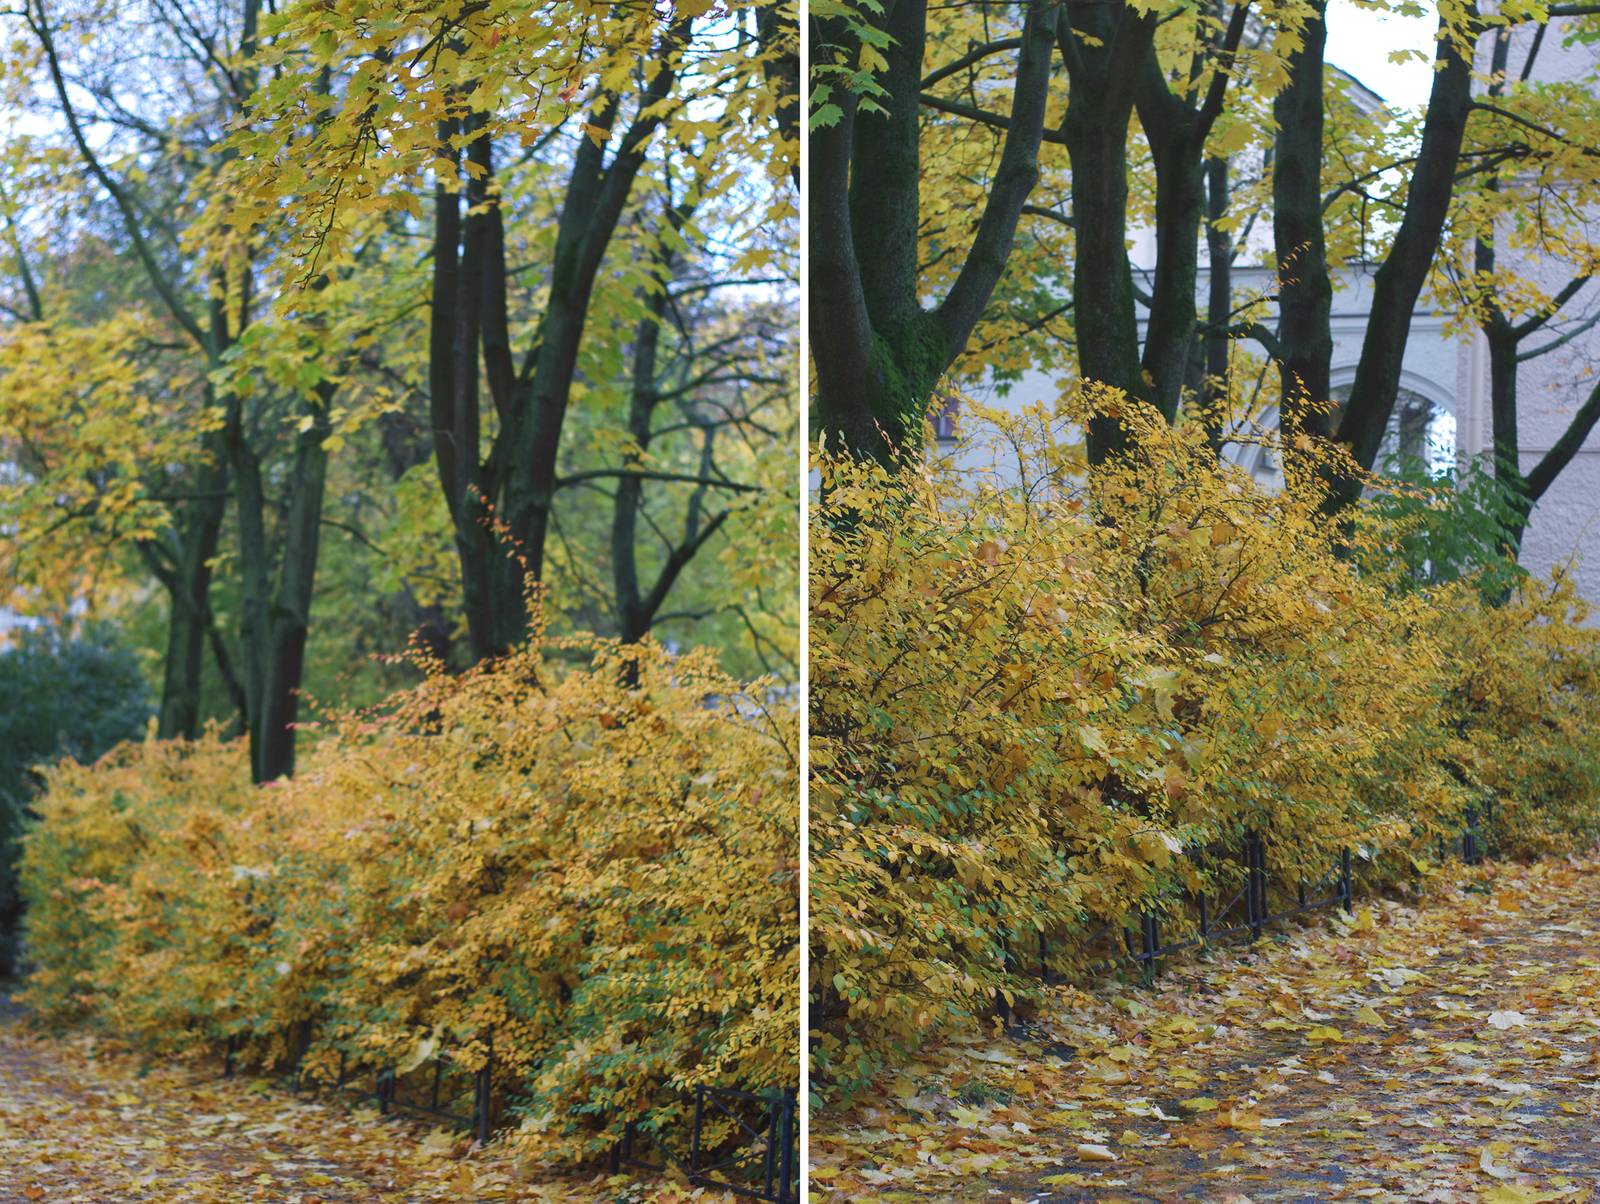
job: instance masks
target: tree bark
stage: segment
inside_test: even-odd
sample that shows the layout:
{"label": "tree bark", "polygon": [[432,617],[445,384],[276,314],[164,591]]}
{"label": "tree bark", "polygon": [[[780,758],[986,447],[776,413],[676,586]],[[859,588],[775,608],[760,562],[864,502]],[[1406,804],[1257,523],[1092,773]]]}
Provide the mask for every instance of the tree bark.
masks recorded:
{"label": "tree bark", "polygon": [[[1359,467],[1370,470],[1375,460],[1397,397],[1403,356],[1416,303],[1438,248],[1453,191],[1466,124],[1472,105],[1470,48],[1465,56],[1442,19],[1436,71],[1417,160],[1413,170],[1405,210],[1390,251],[1372,281],[1372,304],[1351,395],[1335,436],[1336,442],[1348,445]],[[1337,510],[1355,504],[1362,486],[1355,475],[1340,474],[1333,484],[1330,505]]]}
{"label": "tree bark", "polygon": [[[1135,13],[1124,2],[1066,7],[1058,19],[1058,40],[1071,82],[1063,129],[1071,163],[1073,216],[1076,222],[1073,298],[1080,379],[1114,387],[1131,398],[1149,401],[1151,393],[1143,376],[1138,340],[1136,298],[1127,251],[1127,138],[1138,84],[1150,55],[1158,19],[1156,11]],[[1089,463],[1100,465],[1124,447],[1121,423],[1111,415],[1092,417],[1087,434]]]}
{"label": "tree bark", "polygon": [[282,540],[283,548],[275,596],[270,611],[264,660],[257,781],[268,782],[292,775],[295,767],[295,728],[316,571],[328,455],[323,445],[330,433],[327,414],[335,389],[325,380],[316,387],[320,403],[310,406],[311,425],[297,436],[295,461]]}
{"label": "tree bark", "polygon": [[[1153,403],[1169,423],[1175,422],[1182,403],[1196,325],[1196,295],[1200,233],[1206,212],[1204,146],[1222,108],[1232,60],[1244,32],[1249,0],[1235,5],[1227,30],[1214,48],[1215,70],[1204,98],[1196,106],[1187,88],[1174,91],[1152,47],[1147,50],[1135,97],[1136,110],[1152,152],[1156,177],[1156,234],[1157,256],[1141,370]],[[1201,76],[1205,63],[1197,53],[1188,73],[1191,81]]]}
{"label": "tree bark", "polygon": [[1288,82],[1274,99],[1273,112],[1279,130],[1274,144],[1273,225],[1279,309],[1277,360],[1280,384],[1281,428],[1325,439],[1330,432],[1331,360],[1334,348],[1330,325],[1333,288],[1327,262],[1323,222],[1322,163],[1324,151],[1324,64],[1326,0],[1312,0],[1313,17],[1304,25],[1302,46],[1288,57]]}
{"label": "tree bark", "polygon": [[880,76],[882,112],[861,113],[853,95],[840,96],[841,118],[810,133],[811,183],[808,210],[811,255],[808,281],[819,434],[828,447],[897,468],[920,447],[924,418],[938,380],[960,354],[1003,272],[1027,195],[1037,183],[1056,6],[1031,3],[1025,21],[1006,137],[971,248],[947,296],[932,311],[922,308],[919,237],[921,71],[926,32],[926,0],[897,0],[879,20],[891,40],[884,52],[889,67]]}

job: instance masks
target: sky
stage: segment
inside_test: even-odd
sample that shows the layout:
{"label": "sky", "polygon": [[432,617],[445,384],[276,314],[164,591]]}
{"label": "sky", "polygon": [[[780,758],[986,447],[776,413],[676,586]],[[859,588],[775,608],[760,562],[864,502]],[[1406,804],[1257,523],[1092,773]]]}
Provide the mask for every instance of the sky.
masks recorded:
{"label": "sky", "polygon": [[[1414,108],[1425,104],[1432,85],[1432,73],[1428,64],[1432,61],[1437,17],[1433,5],[1424,5],[1425,16],[1410,18],[1360,9],[1350,0],[1334,0],[1329,4],[1326,61],[1354,76],[1392,107]],[[1389,62],[1390,52],[1412,49],[1425,52],[1429,62],[1409,60],[1401,64]]]}

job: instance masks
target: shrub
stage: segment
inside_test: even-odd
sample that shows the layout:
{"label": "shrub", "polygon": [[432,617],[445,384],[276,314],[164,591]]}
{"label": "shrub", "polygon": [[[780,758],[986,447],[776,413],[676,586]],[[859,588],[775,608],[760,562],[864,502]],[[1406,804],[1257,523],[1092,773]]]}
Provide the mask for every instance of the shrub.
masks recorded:
{"label": "shrub", "polygon": [[29,804],[42,782],[35,767],[67,757],[90,763],[119,742],[137,736],[152,713],[150,692],[132,652],[118,645],[110,629],[95,627],[73,641],[48,628],[19,631],[16,645],[0,655],[0,974],[11,974],[16,960],[18,931],[22,910],[15,869],[22,834],[29,819]]}
{"label": "shrub", "polygon": [[[575,1160],[607,1148],[625,1121],[679,1133],[693,1085],[708,1082],[759,1090],[793,1084],[798,1076],[798,872],[796,715],[769,702],[764,683],[746,692],[698,653],[673,660],[658,647],[584,642],[591,666],[566,672],[528,651],[451,680],[437,671],[382,711],[333,723],[299,777],[266,789],[245,786],[245,750],[210,739],[179,750],[156,742],[126,749],[99,768],[54,770],[23,865],[43,970],[25,996],[52,1023],[86,1018],[169,1054],[217,1053],[231,1038],[244,1060],[282,1065],[303,1024],[312,1024],[306,1069],[328,1075],[339,1060],[428,1074],[437,1062],[465,1076],[492,1052],[496,1093],[522,1118],[518,1138],[532,1158]],[[134,792],[125,779],[159,775],[172,765],[170,785]],[[142,840],[117,844],[114,834],[138,827]]]}
{"label": "shrub", "polygon": [[1597,801],[1581,733],[1594,731],[1593,642],[1565,595],[1516,594],[1514,606],[1486,608],[1470,581],[1438,590],[1399,588],[1382,555],[1399,547],[1392,526],[1363,524],[1356,556],[1322,513],[1324,468],[1308,442],[1287,459],[1292,489],[1272,494],[1215,455],[1198,423],[1171,429],[1151,410],[1106,391],[1090,400],[1120,413],[1131,439],[1128,454],[1075,484],[1041,414],[1004,426],[997,444],[1016,457],[1015,469],[988,479],[932,463],[891,476],[878,467],[819,456],[823,499],[811,510],[811,984],[819,1079],[849,1091],[932,1032],[1030,987],[1017,963],[1075,971],[1080,943],[1103,924],[1131,924],[1140,910],[1181,908],[1199,891],[1237,890],[1243,870],[1230,856],[1247,832],[1267,834],[1276,872],[1318,879],[1346,845],[1404,875],[1493,790],[1521,834],[1589,823]]}

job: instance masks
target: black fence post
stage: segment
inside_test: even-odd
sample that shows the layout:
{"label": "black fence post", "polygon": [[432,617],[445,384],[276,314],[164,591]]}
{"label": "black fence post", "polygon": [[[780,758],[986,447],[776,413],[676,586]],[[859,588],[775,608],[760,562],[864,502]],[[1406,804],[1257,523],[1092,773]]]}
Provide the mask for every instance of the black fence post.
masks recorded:
{"label": "black fence post", "polygon": [[234,1057],[236,1049],[236,1035],[230,1035],[227,1040],[225,1050],[225,1061],[224,1078],[233,1078],[234,1070]]}
{"label": "black fence post", "polygon": [[1340,895],[1344,910],[1348,913],[1353,912],[1353,885],[1350,853],[1350,849],[1346,846],[1341,848],[1341,864]]}
{"label": "black fence post", "polygon": [[1472,865],[1480,864],[1481,856],[1479,851],[1477,838],[1478,808],[1474,805],[1469,805],[1466,809],[1466,826],[1463,838],[1463,860],[1465,864]]}
{"label": "black fence post", "polygon": [[796,1121],[797,1097],[786,1090],[783,1094],[782,1144],[780,1166],[780,1178],[778,1196],[781,1201],[798,1201],[798,1196],[790,1192],[790,1182],[795,1170],[794,1157],[794,1148],[796,1144]]}
{"label": "black fence post", "polygon": [[308,1018],[301,1022],[294,1064],[295,1080],[295,1092],[297,1093],[302,1089],[304,1081],[304,1061],[311,1041],[312,1020]]}
{"label": "black fence post", "polygon": [[692,1135],[690,1170],[691,1178],[698,1173],[698,1166],[703,1115],[704,1096],[706,1088],[704,1084],[697,1084],[695,1090],[695,1114]]}
{"label": "black fence post", "polygon": [[1264,852],[1262,841],[1257,833],[1251,831],[1247,836],[1247,881],[1246,885],[1247,915],[1253,941],[1260,939],[1263,933],[1265,913]]}
{"label": "black fence post", "polygon": [[1207,941],[1209,936],[1208,902],[1206,894],[1203,890],[1198,895],[1198,902],[1200,921],[1199,938],[1203,946]]}
{"label": "black fence post", "polygon": [[489,1138],[492,1073],[492,1034],[488,1039],[484,1063],[477,1075],[475,1107],[475,1116],[478,1132],[478,1141],[480,1146],[486,1146]]}
{"label": "black fence post", "polygon": [[777,1175],[779,1154],[777,1143],[783,1131],[783,1096],[768,1100],[765,1145],[762,1162],[764,1192],[769,1198],[778,1199],[783,1195],[783,1185],[778,1183],[778,1192],[773,1192]]}

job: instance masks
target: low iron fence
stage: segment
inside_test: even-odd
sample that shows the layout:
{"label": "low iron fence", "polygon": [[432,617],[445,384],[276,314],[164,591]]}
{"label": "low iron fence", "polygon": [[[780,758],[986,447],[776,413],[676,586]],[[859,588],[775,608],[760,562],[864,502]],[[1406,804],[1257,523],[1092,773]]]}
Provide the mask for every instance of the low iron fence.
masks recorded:
{"label": "low iron fence", "polygon": [[[730,1088],[699,1085],[695,1089],[695,1110],[688,1160],[666,1153],[672,1164],[685,1174],[692,1186],[718,1187],[777,1204],[795,1204],[800,1200],[799,1179],[797,1092],[791,1089],[772,1095],[761,1095]],[[635,1126],[631,1121],[625,1128],[623,1140],[611,1151],[611,1170],[615,1174],[623,1165],[663,1173],[668,1165],[647,1162],[634,1156]],[[723,1157],[715,1158],[702,1144],[709,1120],[718,1117],[733,1121],[733,1141],[723,1143]]]}
{"label": "low iron fence", "polygon": [[[731,1088],[700,1085],[695,1088],[695,1108],[688,1159],[667,1155],[695,1186],[717,1187],[776,1204],[799,1204],[799,1180],[797,1091],[791,1088],[775,1095],[761,1095]],[[299,1023],[293,1055],[295,1091],[333,1089],[376,1101],[381,1115],[399,1108],[452,1121],[475,1133],[480,1145],[487,1143],[491,1129],[493,1045],[476,1071],[448,1070],[451,1053],[443,1049],[435,1057],[426,1101],[402,1095],[403,1079],[396,1069],[358,1061],[352,1065],[341,1050],[338,1073],[330,1082],[302,1069],[312,1037],[312,1021]],[[668,1166],[645,1162],[632,1155],[637,1126],[631,1121],[609,1157],[613,1174],[623,1165],[663,1173]],[[733,1121],[732,1139],[720,1142],[718,1159],[705,1146],[705,1135],[719,1117]],[[226,1047],[224,1076],[232,1077],[238,1039],[230,1037]],[[453,1079],[470,1081],[471,1086],[440,1097],[446,1073]],[[471,1112],[453,1111],[451,1107],[471,1094]]]}
{"label": "low iron fence", "polygon": [[[1110,935],[1114,951],[1118,934],[1126,953],[1089,963],[1088,973],[1102,974],[1138,964],[1146,974],[1153,974],[1157,960],[1234,935],[1247,934],[1250,941],[1260,940],[1267,924],[1335,904],[1352,911],[1354,886],[1350,848],[1342,848],[1335,864],[1312,881],[1297,873],[1292,889],[1269,874],[1266,839],[1258,832],[1249,832],[1241,849],[1242,881],[1237,891],[1214,898],[1203,892],[1185,893],[1199,916],[1193,933],[1163,944],[1162,936],[1167,917],[1163,909],[1153,907],[1140,912],[1137,936],[1133,927],[1108,921],[1079,943],[1074,956],[1081,957]],[[1451,840],[1440,838],[1439,853],[1441,862],[1458,852],[1466,864],[1478,864],[1493,847],[1480,838],[1493,832],[1493,800],[1486,800],[1483,808],[1467,807],[1462,834]],[[1067,975],[1051,973],[1048,963],[1048,942],[1042,933],[1038,936],[1039,968],[1036,975],[1022,966],[1007,940],[1001,943],[1008,971],[1026,977],[1036,977],[1047,983],[1066,980]],[[1013,1018],[1002,992],[996,1005],[1008,1026]],[[1202,857],[1205,850],[1187,850],[1184,856]],[[1274,894],[1281,910],[1272,911]]]}
{"label": "low iron fence", "polygon": [[[443,1099],[448,1106],[471,1093],[471,1112],[463,1113],[441,1106],[441,1089],[451,1054],[444,1049],[434,1058],[427,1102],[402,1095],[402,1079],[395,1068],[364,1062],[350,1063],[344,1050],[340,1052],[338,1073],[330,1082],[302,1069],[311,1038],[312,1022],[304,1021],[299,1024],[292,1068],[296,1091],[332,1089],[375,1101],[382,1116],[394,1109],[404,1109],[452,1121],[475,1133],[480,1144],[486,1143],[489,1135],[493,1060],[492,1046],[481,1067],[475,1071],[455,1070],[450,1077],[470,1081],[468,1090],[457,1089]],[[224,1077],[232,1077],[238,1047],[236,1038],[230,1037],[225,1048]],[[370,1078],[370,1090],[363,1083]]]}

